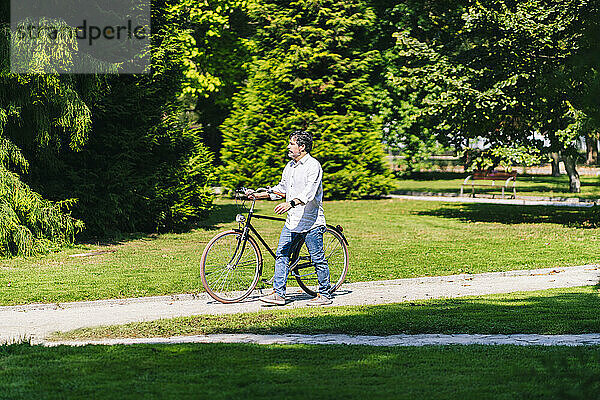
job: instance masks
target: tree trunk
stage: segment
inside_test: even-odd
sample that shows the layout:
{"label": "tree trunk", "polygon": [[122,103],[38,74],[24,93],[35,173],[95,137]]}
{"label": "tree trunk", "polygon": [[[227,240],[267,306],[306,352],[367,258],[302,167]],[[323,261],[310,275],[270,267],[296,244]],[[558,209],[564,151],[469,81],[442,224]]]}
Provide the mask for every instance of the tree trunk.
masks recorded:
{"label": "tree trunk", "polygon": [[563,154],[563,160],[567,173],[569,177],[570,187],[570,193],[581,193],[580,185],[581,186],[578,172],[576,170],[576,164],[577,156],[576,154],[572,155]]}
{"label": "tree trunk", "polygon": [[560,170],[560,156],[558,152],[551,152],[550,155],[551,156],[552,174],[553,177],[557,177],[561,175]]}
{"label": "tree trunk", "polygon": [[597,133],[593,132],[585,136],[586,142],[587,153],[587,157],[586,164],[589,165],[596,164],[598,159],[598,140]]}

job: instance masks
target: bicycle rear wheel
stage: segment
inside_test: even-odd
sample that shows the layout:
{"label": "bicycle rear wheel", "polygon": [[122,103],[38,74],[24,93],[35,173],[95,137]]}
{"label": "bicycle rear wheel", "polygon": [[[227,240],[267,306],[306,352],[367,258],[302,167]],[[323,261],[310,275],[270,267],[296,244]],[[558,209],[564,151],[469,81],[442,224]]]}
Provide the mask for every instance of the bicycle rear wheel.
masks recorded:
{"label": "bicycle rear wheel", "polygon": [[215,236],[207,245],[203,253],[200,263],[201,277],[202,283],[207,293],[216,300],[223,303],[232,303],[241,301],[249,295],[255,287],[261,274],[262,258],[259,247],[250,235],[244,242],[241,231],[226,231]]}
{"label": "bicycle rear wheel", "polygon": [[[330,274],[331,293],[338,289],[342,284],[345,279],[348,270],[349,262],[349,255],[348,248],[340,233],[328,227],[323,236],[323,246]],[[295,278],[302,289],[311,296],[316,296],[318,289],[318,281],[314,265],[311,260],[306,244],[303,243],[300,249],[296,252],[292,258],[292,266],[297,261],[296,265],[292,267],[291,273]]]}

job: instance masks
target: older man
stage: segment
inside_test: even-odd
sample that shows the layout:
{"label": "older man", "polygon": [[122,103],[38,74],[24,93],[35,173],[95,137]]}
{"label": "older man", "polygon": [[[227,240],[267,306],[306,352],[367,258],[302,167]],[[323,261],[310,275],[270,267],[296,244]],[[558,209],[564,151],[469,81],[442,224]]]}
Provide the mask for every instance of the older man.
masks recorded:
{"label": "older man", "polygon": [[[326,224],[322,202],[323,196],[322,179],[323,173],[320,163],[308,153],[312,150],[313,139],[312,135],[304,131],[295,131],[289,135],[288,154],[292,160],[285,166],[280,183],[271,189],[274,193],[285,194],[286,202],[278,204],[274,211],[278,214],[287,213],[287,219],[281,232],[276,255],[275,272],[272,293],[259,299],[264,302],[277,305],[286,305],[286,285],[287,281],[290,255],[295,246],[304,241],[308,249],[312,261],[315,266],[319,285],[317,296],[308,302],[309,305],[318,306],[332,303],[330,291],[329,270],[323,247],[323,235],[326,229]],[[268,193],[258,193],[248,195],[257,199],[270,197]]]}

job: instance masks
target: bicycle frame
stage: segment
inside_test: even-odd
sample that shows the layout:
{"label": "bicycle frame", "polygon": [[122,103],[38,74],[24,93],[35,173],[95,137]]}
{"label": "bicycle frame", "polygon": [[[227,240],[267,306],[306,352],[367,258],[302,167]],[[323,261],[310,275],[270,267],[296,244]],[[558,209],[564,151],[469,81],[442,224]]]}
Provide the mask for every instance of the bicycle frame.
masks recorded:
{"label": "bicycle frame", "polygon": [[[252,218],[286,222],[286,218],[267,216],[254,213],[254,207],[257,199],[253,199],[252,204],[248,212],[248,216],[246,217],[241,214],[236,215],[236,219],[240,224],[244,223],[243,229],[235,229],[233,230],[242,233],[242,239],[238,245],[230,262],[235,258],[235,253],[237,255],[240,244],[243,245],[238,259],[244,251],[247,240],[246,239],[250,231],[254,234],[274,259],[276,259],[276,254],[251,223]],[[348,242],[343,233],[343,229],[340,225],[334,226],[327,224],[326,226],[338,232],[346,244],[348,246]],[[288,268],[292,272],[300,260],[298,259]],[[260,267],[260,273],[262,276],[262,264]]]}
{"label": "bicycle frame", "polygon": [[[241,223],[244,223],[243,229],[233,229],[241,233],[242,233],[242,242],[245,246],[245,240],[247,236],[249,231],[253,233],[267,250],[275,260],[276,256],[275,253],[271,248],[256,229],[255,229],[251,223],[252,218],[272,220],[279,221],[285,221],[285,218],[266,216],[254,213],[254,208],[256,200],[254,199],[251,206],[247,217],[245,217],[241,214],[236,215],[236,220]],[[243,247],[242,250],[243,253]],[[236,251],[237,254],[237,248]]]}

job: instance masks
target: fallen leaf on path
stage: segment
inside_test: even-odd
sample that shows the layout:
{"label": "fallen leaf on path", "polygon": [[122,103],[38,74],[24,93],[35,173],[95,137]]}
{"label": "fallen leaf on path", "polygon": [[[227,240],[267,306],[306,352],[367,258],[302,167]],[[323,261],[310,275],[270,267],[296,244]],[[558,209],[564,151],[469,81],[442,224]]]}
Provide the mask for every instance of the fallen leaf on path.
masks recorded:
{"label": "fallen leaf on path", "polygon": [[565,271],[563,270],[552,270],[552,271],[545,273],[532,274],[529,276],[537,276],[548,275],[557,274]]}

